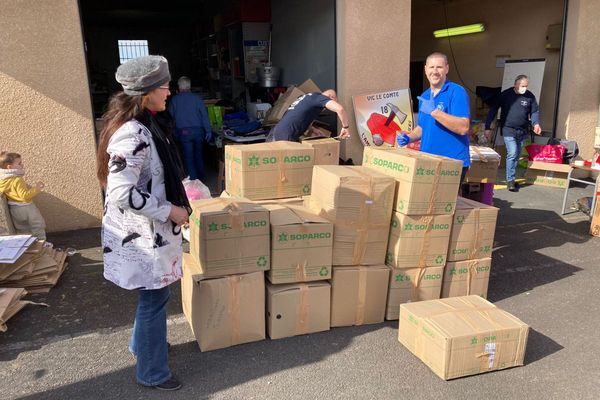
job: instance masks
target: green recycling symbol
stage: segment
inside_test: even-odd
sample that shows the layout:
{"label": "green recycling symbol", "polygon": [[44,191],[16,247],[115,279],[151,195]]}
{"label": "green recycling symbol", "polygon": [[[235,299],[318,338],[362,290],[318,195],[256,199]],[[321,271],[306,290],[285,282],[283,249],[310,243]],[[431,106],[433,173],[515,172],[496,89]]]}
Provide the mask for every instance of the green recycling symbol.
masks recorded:
{"label": "green recycling symbol", "polygon": [[451,203],[447,203],[447,205],[445,207],[445,211],[447,212],[451,212],[453,207],[452,208],[452,204]]}
{"label": "green recycling symbol", "polygon": [[319,273],[320,276],[326,276],[330,273],[329,272],[328,268],[323,266],[320,270]]}
{"label": "green recycling symbol", "polygon": [[459,215],[457,218],[457,223],[462,224],[464,221],[464,215]]}
{"label": "green recycling symbol", "polygon": [[435,262],[438,264],[441,264],[443,261],[443,257],[440,255],[439,255],[435,258]]}
{"label": "green recycling symbol", "polygon": [[404,202],[402,199],[399,204],[399,209],[402,210],[404,209]]}
{"label": "green recycling symbol", "polygon": [[265,267],[267,263],[267,258],[264,256],[260,256],[257,260],[257,266],[261,267]]}
{"label": "green recycling symbol", "polygon": [[305,194],[309,194],[310,192],[310,186],[307,184],[305,184],[302,189],[303,193]]}
{"label": "green recycling symbol", "polygon": [[397,228],[398,226],[398,221],[396,220],[392,220],[392,226],[393,228]]}
{"label": "green recycling symbol", "polygon": [[279,242],[286,241],[288,240],[288,236],[287,233],[283,232],[279,234],[278,242],[279,240]]}
{"label": "green recycling symbol", "polygon": [[250,168],[251,167],[258,167],[259,165],[259,157],[255,155],[252,155],[248,160]]}
{"label": "green recycling symbol", "polygon": [[209,232],[217,231],[218,229],[218,225],[215,223],[213,222],[208,224],[209,230]]}

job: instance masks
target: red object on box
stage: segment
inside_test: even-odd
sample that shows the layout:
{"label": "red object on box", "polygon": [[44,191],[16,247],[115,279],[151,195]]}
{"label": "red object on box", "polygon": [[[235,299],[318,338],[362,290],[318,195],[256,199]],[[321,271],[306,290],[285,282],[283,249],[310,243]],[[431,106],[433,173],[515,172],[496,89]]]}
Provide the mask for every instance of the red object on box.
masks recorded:
{"label": "red object on box", "polygon": [[[394,146],[396,141],[396,133],[402,130],[393,120],[386,126],[386,122],[389,118],[379,113],[372,113],[367,121],[367,125],[373,137],[373,143],[378,146],[382,145],[384,142]],[[377,143],[376,134],[381,138],[382,142]]]}
{"label": "red object on box", "polygon": [[562,164],[563,160],[563,156],[565,151],[565,147],[561,145],[549,145],[531,144],[525,147],[529,155],[529,160],[542,162]]}

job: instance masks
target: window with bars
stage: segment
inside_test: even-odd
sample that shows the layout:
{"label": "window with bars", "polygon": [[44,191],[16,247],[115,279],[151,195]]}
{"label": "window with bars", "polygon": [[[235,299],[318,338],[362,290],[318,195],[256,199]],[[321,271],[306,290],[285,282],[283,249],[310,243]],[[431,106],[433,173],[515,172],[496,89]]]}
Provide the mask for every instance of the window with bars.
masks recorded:
{"label": "window with bars", "polygon": [[129,60],[137,57],[149,55],[148,42],[147,40],[118,40],[118,45],[120,62],[121,64]]}

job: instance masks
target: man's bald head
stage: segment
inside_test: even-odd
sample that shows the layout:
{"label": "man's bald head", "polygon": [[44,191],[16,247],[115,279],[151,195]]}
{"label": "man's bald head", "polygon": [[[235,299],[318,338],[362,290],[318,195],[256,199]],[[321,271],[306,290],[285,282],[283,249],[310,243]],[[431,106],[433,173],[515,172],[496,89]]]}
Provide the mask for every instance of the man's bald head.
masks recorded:
{"label": "man's bald head", "polygon": [[328,97],[332,100],[337,101],[337,94],[334,89],[329,89],[324,91],[323,90],[322,94],[327,97]]}

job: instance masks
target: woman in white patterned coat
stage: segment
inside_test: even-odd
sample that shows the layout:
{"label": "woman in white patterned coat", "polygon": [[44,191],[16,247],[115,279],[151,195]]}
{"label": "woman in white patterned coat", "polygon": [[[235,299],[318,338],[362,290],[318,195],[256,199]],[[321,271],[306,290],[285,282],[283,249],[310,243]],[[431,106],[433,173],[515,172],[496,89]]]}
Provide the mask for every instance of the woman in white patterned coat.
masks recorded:
{"label": "woman in white patterned coat", "polygon": [[102,237],[105,278],[123,288],[140,292],[129,349],[137,358],[136,377],[139,384],[163,390],[178,390],[182,385],[172,375],[168,365],[168,345],[166,337],[166,305],[169,298],[169,285],[181,278],[182,243],[181,226],[187,223],[190,209],[182,184],[183,169],[168,130],[162,128],[153,115],[165,110],[170,78],[167,60],[160,56],[147,56],[130,60],[117,68],[116,79],[125,89],[111,98],[108,109],[103,118],[104,126],[100,138],[98,152],[98,177],[106,192],[102,229]]}

